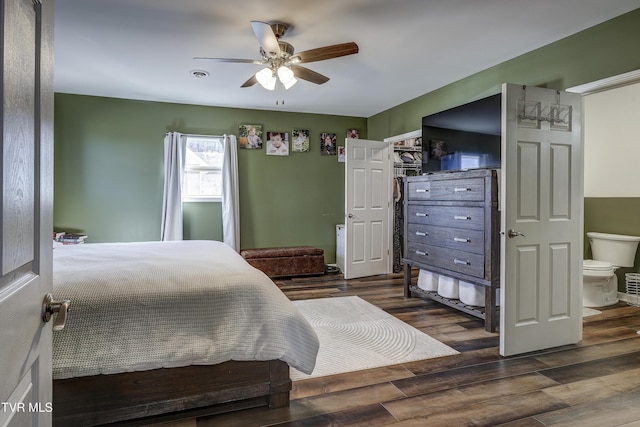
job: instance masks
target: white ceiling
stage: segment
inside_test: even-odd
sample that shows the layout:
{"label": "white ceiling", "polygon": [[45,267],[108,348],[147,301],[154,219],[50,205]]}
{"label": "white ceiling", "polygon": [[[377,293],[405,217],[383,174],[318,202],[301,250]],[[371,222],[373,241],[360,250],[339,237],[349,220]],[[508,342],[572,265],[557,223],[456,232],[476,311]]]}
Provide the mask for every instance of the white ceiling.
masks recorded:
{"label": "white ceiling", "polygon": [[[190,104],[331,114],[367,117],[527,52],[640,7],[639,0],[281,0],[57,0],[55,31],[55,92]],[[193,61],[195,56],[260,59],[259,44],[250,25],[251,20],[286,22],[294,26],[282,39],[292,44],[297,52],[323,46],[352,41],[359,45],[359,54],[304,65],[331,78],[324,86],[301,81],[288,91],[270,92],[258,85],[248,88],[239,88],[261,66],[248,64]],[[207,79],[192,78],[191,70],[201,69],[211,73]]]}

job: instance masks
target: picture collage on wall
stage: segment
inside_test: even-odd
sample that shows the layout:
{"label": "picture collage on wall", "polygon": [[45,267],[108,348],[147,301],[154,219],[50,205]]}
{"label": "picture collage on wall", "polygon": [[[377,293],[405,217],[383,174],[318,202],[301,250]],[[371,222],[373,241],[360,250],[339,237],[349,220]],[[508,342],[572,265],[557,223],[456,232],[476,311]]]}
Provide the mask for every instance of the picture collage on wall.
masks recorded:
{"label": "picture collage on wall", "polygon": [[[292,129],[291,133],[283,131],[271,131],[263,132],[263,126],[258,124],[240,124],[239,129],[238,144],[240,149],[262,149],[264,144],[266,148],[266,155],[273,156],[289,156],[290,152],[302,153],[306,152],[310,152],[312,141],[310,137],[311,133],[309,129],[296,128]],[[322,132],[319,134],[320,150],[320,154],[324,156],[333,156],[337,155],[339,163],[345,161],[345,146],[337,146],[337,134],[329,132]],[[346,134],[346,138],[359,138],[359,131],[356,129],[347,129]]]}

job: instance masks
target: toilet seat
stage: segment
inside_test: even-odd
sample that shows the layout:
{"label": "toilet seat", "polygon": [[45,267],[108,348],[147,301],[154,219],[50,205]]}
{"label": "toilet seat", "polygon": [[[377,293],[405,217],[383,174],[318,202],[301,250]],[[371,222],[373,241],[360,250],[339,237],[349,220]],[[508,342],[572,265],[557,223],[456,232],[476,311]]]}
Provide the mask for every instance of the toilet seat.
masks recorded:
{"label": "toilet seat", "polygon": [[598,277],[608,277],[614,275],[614,268],[611,263],[601,261],[589,260],[583,260],[583,276]]}

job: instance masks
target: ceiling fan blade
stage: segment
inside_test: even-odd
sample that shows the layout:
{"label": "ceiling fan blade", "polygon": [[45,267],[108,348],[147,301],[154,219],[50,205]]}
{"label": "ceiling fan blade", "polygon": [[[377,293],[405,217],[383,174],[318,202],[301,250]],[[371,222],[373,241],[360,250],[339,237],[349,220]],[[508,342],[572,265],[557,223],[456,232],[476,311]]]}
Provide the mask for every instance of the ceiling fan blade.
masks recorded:
{"label": "ceiling fan blade", "polygon": [[197,60],[206,60],[218,62],[241,63],[260,64],[264,64],[264,61],[260,60],[245,59],[223,58],[200,57],[195,57],[192,59]]}
{"label": "ceiling fan blade", "polygon": [[261,46],[264,53],[269,57],[274,57],[280,55],[280,49],[279,45],[278,40],[273,31],[270,24],[264,22],[258,21],[251,21],[251,25],[256,36]]}
{"label": "ceiling fan blade", "polygon": [[330,80],[329,78],[323,75],[304,67],[295,65],[291,65],[290,68],[293,72],[295,77],[317,84],[323,84]]}
{"label": "ceiling fan blade", "polygon": [[254,73],[246,82],[241,85],[241,88],[250,87],[256,84],[257,82],[257,80]]}
{"label": "ceiling fan blade", "polygon": [[355,54],[359,52],[359,48],[357,44],[352,42],[345,43],[327,46],[313,49],[301,52],[291,57],[290,61],[293,63],[306,63],[324,60]]}

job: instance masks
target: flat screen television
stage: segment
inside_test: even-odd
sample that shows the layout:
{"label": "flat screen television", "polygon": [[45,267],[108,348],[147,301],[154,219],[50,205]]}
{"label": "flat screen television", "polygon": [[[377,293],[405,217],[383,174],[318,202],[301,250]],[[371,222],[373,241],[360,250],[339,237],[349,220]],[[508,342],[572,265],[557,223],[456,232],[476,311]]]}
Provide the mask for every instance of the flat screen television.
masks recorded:
{"label": "flat screen television", "polygon": [[444,170],[462,170],[489,167],[500,167],[501,159],[501,93],[423,117],[422,121],[423,161],[422,169],[423,173],[434,172]]}

